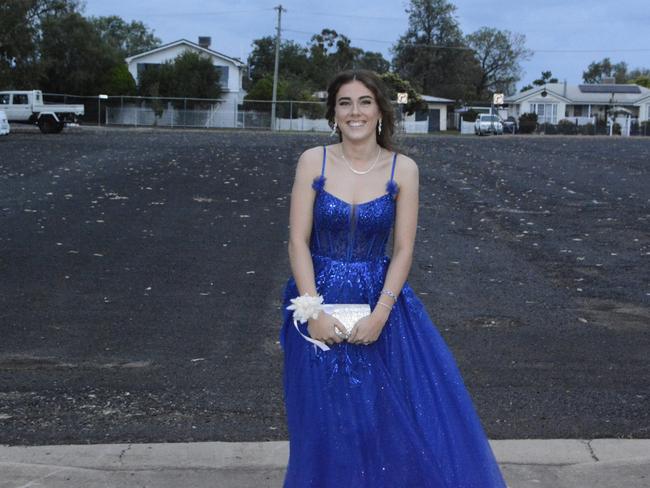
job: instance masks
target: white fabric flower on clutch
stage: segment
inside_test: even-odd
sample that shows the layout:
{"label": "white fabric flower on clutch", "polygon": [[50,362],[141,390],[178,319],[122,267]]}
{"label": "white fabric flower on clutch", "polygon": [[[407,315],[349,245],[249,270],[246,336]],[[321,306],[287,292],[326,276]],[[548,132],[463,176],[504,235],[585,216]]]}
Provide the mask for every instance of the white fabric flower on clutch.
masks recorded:
{"label": "white fabric flower on clutch", "polygon": [[286,308],[289,310],[293,310],[293,318],[295,322],[305,323],[311,318],[316,319],[319,313],[323,308],[322,304],[324,299],[321,295],[314,297],[307,294],[290,300],[292,304]]}

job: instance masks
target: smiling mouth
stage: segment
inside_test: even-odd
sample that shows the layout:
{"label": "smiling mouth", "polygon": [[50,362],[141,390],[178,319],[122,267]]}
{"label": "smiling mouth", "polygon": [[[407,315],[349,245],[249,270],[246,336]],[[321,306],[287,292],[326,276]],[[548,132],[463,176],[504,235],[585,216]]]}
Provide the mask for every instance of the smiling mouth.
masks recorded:
{"label": "smiling mouth", "polygon": [[362,127],[366,125],[366,122],[360,121],[351,121],[347,123],[348,126],[353,128]]}

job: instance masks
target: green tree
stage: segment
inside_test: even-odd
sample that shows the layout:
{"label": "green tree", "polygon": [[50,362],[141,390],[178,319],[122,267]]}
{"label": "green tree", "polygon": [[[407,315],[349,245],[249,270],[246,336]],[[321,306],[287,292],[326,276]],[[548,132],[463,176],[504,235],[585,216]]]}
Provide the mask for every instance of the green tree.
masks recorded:
{"label": "green tree", "polygon": [[380,77],[388,89],[390,99],[393,101],[397,101],[397,93],[408,93],[408,102],[405,107],[405,111],[407,114],[411,114],[418,110],[423,110],[427,108],[427,104],[421,97],[410,83],[402,78],[396,73],[387,72],[380,75]]}
{"label": "green tree", "polygon": [[105,91],[109,76],[113,69],[123,62],[112,48],[101,41],[100,36],[92,24],[76,11],[62,15],[51,15],[44,18],[41,25],[42,35],[39,48],[42,66],[41,86],[44,91],[59,93],[70,93],[82,95],[95,95]]}
{"label": "green tree", "polygon": [[149,96],[198,98],[219,99],[223,93],[223,89],[219,83],[219,72],[210,59],[193,51],[186,51],[172,60],[146,70],[142,72],[139,78],[139,91],[141,95]]}
{"label": "green tree", "polygon": [[409,6],[406,10],[409,16],[407,33],[403,34],[393,48],[393,64],[398,74],[403,78],[412,81],[422,93],[452,98],[462,98],[474,92],[473,82],[480,68],[471,51],[466,45],[458,23],[454,16],[456,7],[446,0],[411,0]]}
{"label": "green tree", "polygon": [[103,93],[110,95],[137,95],[137,88],[136,83],[128,69],[127,65],[124,63],[120,63],[112,68],[108,74],[104,83],[104,88]]}
{"label": "green tree", "polygon": [[41,22],[46,16],[59,15],[75,11],[78,3],[74,0],[1,0],[0,5],[0,86],[20,89],[39,88],[38,81],[40,70],[38,47],[38,43],[40,36]]}
{"label": "green tree", "polygon": [[377,52],[364,52],[359,56],[356,67],[361,69],[365,69],[373,71],[378,74],[382,74],[386,73],[390,71],[390,63],[385,59],[381,53]]}
{"label": "green tree", "polygon": [[540,78],[533,80],[532,84],[536,86],[543,86],[548,83],[558,83],[558,79],[554,77],[553,76],[551,71],[547,71],[543,71],[541,74]]}
{"label": "green tree", "polygon": [[[250,83],[246,88],[258,81],[274,73],[275,51],[275,38],[268,36],[253,41],[253,49],[248,59]],[[309,63],[307,49],[292,41],[283,41],[280,47],[279,72],[280,76],[286,78],[293,76],[303,77],[309,67]]]}
{"label": "green tree", "polygon": [[626,83],[628,79],[627,74],[628,67],[626,62],[621,62],[613,64],[609,58],[604,58],[603,61],[590,63],[586,71],[583,72],[583,81],[586,83],[601,83],[604,77],[613,77],[616,83]]}
{"label": "green tree", "polygon": [[520,79],[522,71],[521,62],[528,59],[532,56],[532,51],[525,47],[525,36],[505,30],[500,32],[497,28],[483,27],[475,32],[466,36],[466,42],[473,50],[480,69],[475,82],[475,92],[478,99],[488,98],[490,93],[499,92],[510,94],[514,92],[514,85]]}
{"label": "green tree", "polygon": [[630,83],[642,86],[648,88],[650,88],[650,76],[639,76],[635,78],[634,78],[629,81]]}
{"label": "green tree", "polygon": [[132,21],[129,23],[117,16],[106,16],[104,17],[90,17],[89,20],[99,33],[101,40],[110,46],[118,52],[119,57],[124,58],[142,52],[153,49],[161,44],[161,40],[140,21]]}

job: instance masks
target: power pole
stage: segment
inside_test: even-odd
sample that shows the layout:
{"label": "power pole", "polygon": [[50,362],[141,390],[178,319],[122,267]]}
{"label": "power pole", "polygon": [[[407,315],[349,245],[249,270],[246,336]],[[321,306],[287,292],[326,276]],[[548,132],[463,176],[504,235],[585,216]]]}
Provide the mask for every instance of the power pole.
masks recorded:
{"label": "power pole", "polygon": [[283,11],[286,11],[281,4],[273,8],[278,11],[276,40],[275,43],[275,59],[274,74],[272,96],[271,126],[272,131],[276,131],[276,111],[277,89],[278,80],[279,62],[279,55],[281,39],[281,15]]}

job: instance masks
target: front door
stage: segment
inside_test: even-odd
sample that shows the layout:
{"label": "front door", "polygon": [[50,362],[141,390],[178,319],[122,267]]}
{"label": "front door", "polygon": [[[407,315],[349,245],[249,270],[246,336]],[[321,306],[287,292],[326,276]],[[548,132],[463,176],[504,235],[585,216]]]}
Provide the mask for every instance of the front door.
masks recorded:
{"label": "front door", "polygon": [[440,109],[429,109],[428,114],[428,133],[436,132],[440,131]]}

